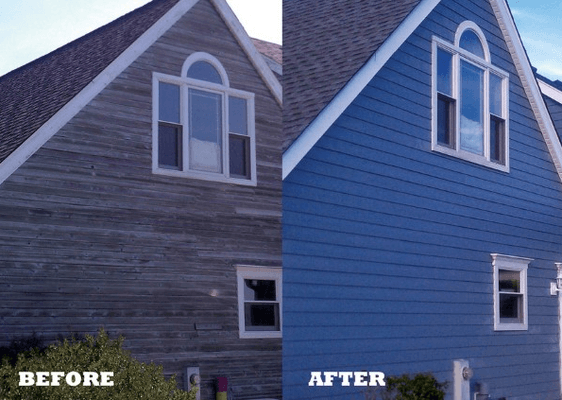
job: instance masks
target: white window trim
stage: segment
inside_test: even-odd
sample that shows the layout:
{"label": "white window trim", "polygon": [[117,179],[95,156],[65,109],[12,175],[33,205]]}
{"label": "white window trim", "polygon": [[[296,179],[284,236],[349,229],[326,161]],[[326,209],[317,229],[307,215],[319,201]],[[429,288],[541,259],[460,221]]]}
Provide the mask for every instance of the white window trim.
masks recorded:
{"label": "white window trim", "polygon": [[[527,275],[528,264],[534,259],[505,255],[495,253],[490,255],[492,256],[493,273],[494,313],[494,331],[501,331],[528,330],[528,298]],[[500,304],[499,281],[499,269],[520,272],[520,292],[523,296],[523,322],[519,323],[505,323],[500,321]]]}
{"label": "white window trim", "polygon": [[[152,101],[153,105],[152,120],[152,171],[156,174],[177,177],[186,177],[218,182],[240,184],[238,185],[257,186],[256,148],[255,131],[255,93],[230,88],[226,72],[218,60],[207,53],[193,53],[184,63],[181,77],[153,72],[153,96]],[[219,93],[222,97],[222,118],[223,124],[222,137],[223,149],[222,153],[223,173],[217,173],[189,170],[189,131],[187,126],[188,116],[188,110],[187,101],[189,88],[192,88]],[[180,86],[180,125],[182,125],[182,170],[169,169],[160,167],[158,162],[159,98],[159,82],[174,84]],[[228,97],[233,96],[245,99],[247,103],[248,117],[248,135],[250,143],[249,155],[250,159],[250,179],[239,178],[229,176],[229,134],[228,130],[229,122],[229,104]],[[223,85],[194,79],[186,77],[187,71],[192,64],[197,61],[207,61],[216,68],[223,81]]]}
{"label": "white window trim", "polygon": [[[433,35],[432,47],[432,150],[504,172],[510,172],[509,127],[509,74],[491,64],[489,48],[484,33],[473,21],[465,21],[459,25],[455,37],[455,45]],[[460,110],[459,75],[461,59],[484,69],[484,84],[485,90],[483,95],[485,115],[484,122],[484,156],[460,149]],[[440,47],[453,55],[452,76],[452,88],[453,98],[457,101],[455,123],[455,149],[438,143],[438,121],[437,111],[438,105],[437,76],[437,51]],[[505,119],[504,147],[505,151],[505,164],[500,164],[490,160],[490,143],[489,98],[489,77],[490,71],[502,78],[502,113]],[[484,50],[485,60],[458,46],[461,36],[468,29],[474,31],[479,38]]]}
{"label": "white window trim", "polygon": [[[282,307],[282,268],[258,267],[260,266],[236,265],[237,277],[238,306],[239,322],[239,328],[240,338],[246,339],[267,338],[281,338],[283,326],[282,319],[283,314]],[[279,306],[279,331],[245,331],[244,296],[244,279],[253,279],[274,280],[276,285],[276,295]]]}

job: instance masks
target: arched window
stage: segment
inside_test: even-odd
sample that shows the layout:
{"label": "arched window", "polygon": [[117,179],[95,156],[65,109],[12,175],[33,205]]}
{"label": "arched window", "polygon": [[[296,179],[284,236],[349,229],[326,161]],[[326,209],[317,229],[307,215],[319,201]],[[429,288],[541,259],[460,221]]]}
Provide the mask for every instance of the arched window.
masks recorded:
{"label": "arched window", "polygon": [[206,81],[223,85],[223,81],[217,70],[209,63],[205,61],[197,61],[190,66],[186,74],[188,78],[198,79],[199,80]]}
{"label": "arched window", "polygon": [[433,91],[433,123],[432,146],[435,150],[506,171],[509,167],[508,150],[508,74],[492,64],[488,44],[484,33],[474,22],[466,21],[459,25],[455,37],[454,45],[438,38],[433,39],[433,74],[434,78]]}
{"label": "arched window", "polygon": [[461,23],[457,29],[455,40],[455,45],[460,48],[466,50],[475,56],[490,62],[490,54],[486,38],[482,30],[472,21],[466,21]]}
{"label": "arched window", "polygon": [[153,170],[158,173],[187,176],[203,179],[255,185],[256,181],[254,121],[254,94],[230,88],[228,76],[222,64],[210,54],[201,52],[192,54],[185,60],[180,77],[154,73],[154,102],[159,106],[155,108],[153,149]]}

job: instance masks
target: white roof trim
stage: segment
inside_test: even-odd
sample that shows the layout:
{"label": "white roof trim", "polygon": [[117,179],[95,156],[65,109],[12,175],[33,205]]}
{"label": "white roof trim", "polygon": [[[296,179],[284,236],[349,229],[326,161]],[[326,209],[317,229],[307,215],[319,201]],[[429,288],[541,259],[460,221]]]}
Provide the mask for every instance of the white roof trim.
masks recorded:
{"label": "white roof trim", "polygon": [[562,180],[562,147],[549,112],[544,101],[536,79],[510,11],[505,0],[491,0],[491,4],[513,59],[520,78],[529,101],[542,133],[544,139],[553,161],[560,179]]}
{"label": "white roof trim", "polygon": [[[0,185],[64,126],[83,108],[92,100],[116,78],[196,4],[200,0],[181,0],[145,32],[131,45],[124,51],[83,89],[36,131],[0,164]],[[224,0],[211,0],[224,19],[233,34],[247,53],[249,58],[272,92],[277,101],[281,104],[281,86],[267,65],[253,45],[250,39],[233,13]]]}
{"label": "white roof trim", "polygon": [[[423,0],[389,37],[370,59],[301,134],[285,152],[283,158],[283,179],[285,179],[329,128],[378,72],[399,47],[423,21],[440,1],[438,0]],[[505,0],[491,0],[492,5],[517,69],[548,148],[560,178],[562,181],[562,148],[555,129],[541,94],[519,35],[508,7]]]}
{"label": "white roof trim", "polygon": [[274,96],[279,105],[282,106],[282,89],[281,85],[274,75],[272,71],[262,56],[257,50],[246,32],[236,16],[227,4],[225,0],[212,0],[215,5],[223,17],[229,28],[245,51],[249,56],[250,60]]}
{"label": "white roof trim", "polygon": [[285,179],[342,113],[354,100],[392,56],[441,0],[422,0],[398,27],[385,41],[367,62],[321,112],[283,154],[283,179]]}
{"label": "white roof trim", "polygon": [[562,104],[562,92],[561,90],[538,78],[538,84],[540,89],[543,94],[547,96],[561,104]]}
{"label": "white roof trim", "polygon": [[130,46],[123,52],[97,76],[79,93],[56,113],[0,164],[0,184],[4,181],[38,150],[72,118],[119,75],[175,23],[200,0],[181,0],[146,31]]}

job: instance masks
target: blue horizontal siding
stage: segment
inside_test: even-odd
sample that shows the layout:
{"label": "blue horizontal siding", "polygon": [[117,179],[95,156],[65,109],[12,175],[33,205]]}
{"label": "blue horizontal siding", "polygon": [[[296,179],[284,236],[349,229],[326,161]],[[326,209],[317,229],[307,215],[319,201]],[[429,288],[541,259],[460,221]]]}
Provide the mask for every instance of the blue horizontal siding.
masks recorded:
{"label": "blue horizontal siding", "polygon": [[[382,371],[389,375],[431,371],[439,380],[452,382],[453,359],[468,359],[476,374],[472,382],[487,382],[494,398],[505,396],[523,400],[556,399],[560,397],[558,299],[549,295],[548,288],[556,273],[553,262],[562,261],[562,193],[559,179],[489,3],[484,0],[443,0],[318,142],[284,182],[283,202],[284,304],[284,399],[365,399],[364,389],[351,387],[309,388],[310,371]],[[493,63],[510,74],[510,173],[504,173],[431,151],[431,41],[434,34],[452,42],[458,24],[469,18],[481,26],[488,40]],[[491,252],[532,258],[528,272],[529,331],[497,332],[493,330],[493,274]]]}

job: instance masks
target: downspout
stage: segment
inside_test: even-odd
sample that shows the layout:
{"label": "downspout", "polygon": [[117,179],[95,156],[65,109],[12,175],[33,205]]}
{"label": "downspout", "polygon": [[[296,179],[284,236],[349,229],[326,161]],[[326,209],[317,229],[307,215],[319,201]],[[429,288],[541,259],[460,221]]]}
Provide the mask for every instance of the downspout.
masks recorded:
{"label": "downspout", "polygon": [[[562,400],[562,296],[560,296],[560,291],[557,291],[558,299],[558,360],[558,372],[560,380],[559,382],[560,386],[560,397]],[[556,283],[560,282],[559,281],[560,277],[562,277],[562,263],[555,263],[556,267]]]}
{"label": "downspout", "polygon": [[557,269],[557,273],[556,282],[551,282],[550,287],[550,292],[551,296],[557,295],[558,299],[558,308],[559,330],[558,334],[559,336],[559,370],[560,398],[562,398],[562,297],[560,294],[562,287],[562,263],[555,263]]}

